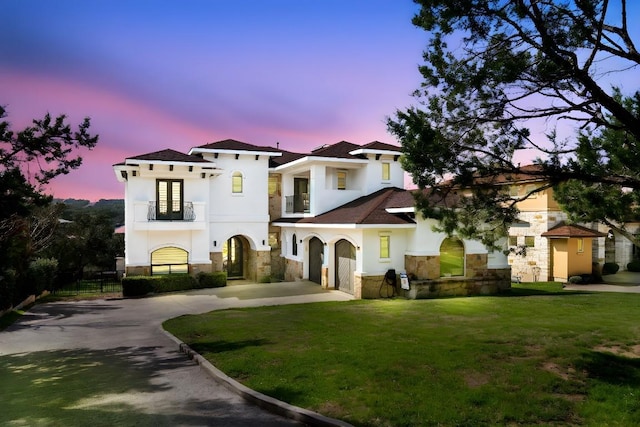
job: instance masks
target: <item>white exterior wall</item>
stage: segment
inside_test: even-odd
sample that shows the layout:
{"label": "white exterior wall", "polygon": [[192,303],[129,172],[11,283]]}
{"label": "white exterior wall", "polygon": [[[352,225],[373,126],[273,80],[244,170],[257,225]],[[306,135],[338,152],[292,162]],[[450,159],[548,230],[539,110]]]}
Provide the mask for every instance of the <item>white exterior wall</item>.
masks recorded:
{"label": "white exterior wall", "polygon": [[[382,188],[393,187],[404,188],[404,172],[399,161],[394,161],[394,156],[388,155],[382,155],[379,160],[375,160],[375,155],[368,155],[368,159],[369,163],[366,168],[366,174],[364,178],[364,185],[362,186],[364,194],[370,194]],[[390,163],[390,180],[382,180],[382,163]]]}
{"label": "white exterior wall", "polygon": [[[399,228],[381,228],[379,229],[364,229],[362,250],[359,254],[363,257],[361,274],[365,276],[382,275],[389,269],[395,269],[397,273],[405,271],[405,257],[409,236],[414,233],[413,229]],[[380,259],[380,235],[389,235],[390,257],[387,259]]]}
{"label": "white exterior wall", "polygon": [[[212,178],[209,192],[210,202],[209,216],[210,230],[208,247],[211,252],[220,252],[225,241],[236,235],[242,235],[248,239],[252,249],[261,251],[269,250],[268,239],[269,214],[268,209],[268,156],[261,156],[256,160],[256,155],[239,155],[237,160],[234,154],[224,153],[215,158],[208,154],[203,157],[211,161],[215,161],[217,167],[223,170],[222,175]],[[243,184],[242,193],[232,193],[232,177],[235,172],[240,172],[243,177]]]}
{"label": "white exterior wall", "polygon": [[[136,169],[136,177],[130,171],[125,186],[125,262],[127,266],[137,267],[150,265],[151,252],[161,247],[173,246],[181,248],[189,252],[189,263],[206,264],[210,263],[208,245],[209,230],[207,220],[207,211],[209,191],[209,178],[201,178],[201,170],[196,170],[189,172],[187,166],[174,166],[174,170],[170,171],[168,165],[154,164],[153,170],[149,170],[149,165],[145,164]],[[183,179],[184,202],[193,202],[196,219],[192,221],[149,221],[147,217],[150,202],[156,201],[156,179]]]}

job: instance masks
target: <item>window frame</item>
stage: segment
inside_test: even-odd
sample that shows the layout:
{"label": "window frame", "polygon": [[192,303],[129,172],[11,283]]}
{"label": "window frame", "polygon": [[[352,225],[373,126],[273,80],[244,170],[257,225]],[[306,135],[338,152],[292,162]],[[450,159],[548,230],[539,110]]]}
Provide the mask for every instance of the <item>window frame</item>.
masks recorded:
{"label": "window frame", "polygon": [[336,173],[336,188],[339,190],[346,190],[347,186],[347,171],[345,170],[337,170]]}
{"label": "window frame", "polygon": [[379,237],[379,258],[382,260],[389,260],[391,257],[391,249],[390,234],[380,234]]}
{"label": "window frame", "polygon": [[294,233],[292,237],[292,255],[294,256],[298,256],[298,248],[297,235]]}
{"label": "window frame", "polygon": [[[184,179],[178,179],[158,178],[156,181],[156,220],[182,220],[184,217]],[[161,183],[167,183],[166,194],[162,195],[161,192]],[[174,184],[178,184],[178,199],[175,198],[175,189]]]}
{"label": "window frame", "polygon": [[[244,179],[244,175],[242,172],[238,171],[234,171],[231,176],[231,190],[232,194],[236,195],[243,194],[244,190],[244,182],[243,184]],[[238,189],[239,186],[239,191]]]}
{"label": "window frame", "polygon": [[381,174],[382,181],[390,181],[391,179],[391,170],[390,165],[392,165],[388,162],[382,162],[382,176]]}

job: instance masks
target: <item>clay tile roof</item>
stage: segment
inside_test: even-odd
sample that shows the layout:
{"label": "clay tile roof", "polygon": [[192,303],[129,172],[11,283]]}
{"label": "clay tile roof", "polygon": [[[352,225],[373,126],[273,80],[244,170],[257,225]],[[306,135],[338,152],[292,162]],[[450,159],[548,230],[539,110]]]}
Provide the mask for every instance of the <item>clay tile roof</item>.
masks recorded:
{"label": "clay tile roof", "polygon": [[231,139],[226,139],[196,147],[196,148],[207,149],[234,150],[258,151],[271,152],[275,152],[277,153],[283,151],[276,148],[271,147],[259,146],[235,140]]}
{"label": "clay tile roof", "polygon": [[366,196],[361,197],[346,204],[325,213],[312,218],[304,218],[296,222],[299,223],[328,224],[414,224],[413,219],[406,215],[402,215],[392,214],[386,211],[389,201],[400,193],[406,193],[408,190],[393,187],[383,189]]}
{"label": "clay tile roof", "polygon": [[568,224],[561,222],[547,231],[541,234],[541,236],[551,238],[590,238],[605,237],[606,234],[575,224]]}
{"label": "clay tile roof", "polygon": [[170,149],[166,149],[158,151],[127,158],[131,160],[159,161],[176,162],[199,163],[211,163],[198,156],[190,155],[186,154]]}

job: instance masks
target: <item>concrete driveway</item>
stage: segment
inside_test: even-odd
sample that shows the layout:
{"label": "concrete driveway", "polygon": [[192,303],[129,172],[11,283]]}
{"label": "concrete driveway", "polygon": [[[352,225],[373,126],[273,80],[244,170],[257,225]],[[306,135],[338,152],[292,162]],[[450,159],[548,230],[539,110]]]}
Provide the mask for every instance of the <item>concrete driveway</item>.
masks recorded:
{"label": "concrete driveway", "polygon": [[[116,391],[108,378],[101,384],[83,384],[82,397],[71,408],[61,408],[59,416],[67,416],[75,411],[93,411],[107,421],[115,409],[135,415],[135,425],[193,426],[198,425],[233,426],[259,425],[264,426],[297,425],[293,421],[276,416],[248,403],[204,374],[201,368],[178,351],[176,344],[162,331],[161,324],[164,320],[184,314],[202,313],[217,309],[329,301],[345,301],[353,298],[339,291],[326,291],[311,282],[287,282],[283,283],[240,285],[144,298],[64,302],[36,305],[15,324],[0,334],[0,366],[6,374],[22,374],[29,370],[46,372],[37,378],[29,377],[31,382],[64,381],[65,375],[77,375],[80,364],[84,367],[99,364],[117,367],[113,382],[127,378],[127,390]],[[40,413],[36,420],[28,413],[11,415],[11,419],[4,419],[0,410],[0,425],[63,425],[55,417],[47,422]],[[49,360],[54,358],[57,369],[55,373],[45,374],[51,367],[39,366],[38,360]],[[5,395],[3,405],[11,405],[12,400]],[[77,368],[64,370],[60,366]]]}

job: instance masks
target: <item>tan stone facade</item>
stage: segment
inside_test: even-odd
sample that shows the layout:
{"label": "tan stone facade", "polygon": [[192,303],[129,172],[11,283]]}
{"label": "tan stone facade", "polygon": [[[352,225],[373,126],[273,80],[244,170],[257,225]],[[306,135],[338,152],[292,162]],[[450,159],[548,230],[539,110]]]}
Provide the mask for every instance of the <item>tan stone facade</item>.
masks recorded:
{"label": "tan stone facade", "polygon": [[303,279],[303,263],[300,261],[298,261],[287,259],[285,261],[285,268],[284,281],[297,281]]}

